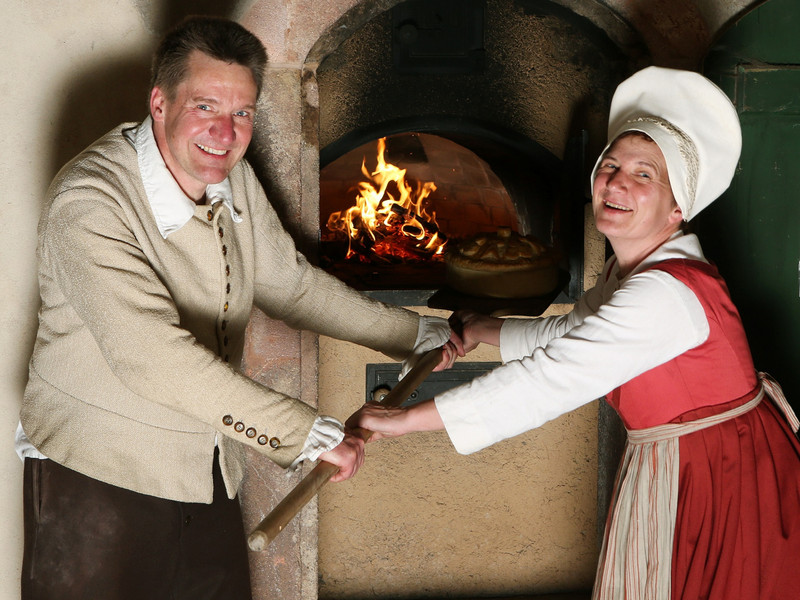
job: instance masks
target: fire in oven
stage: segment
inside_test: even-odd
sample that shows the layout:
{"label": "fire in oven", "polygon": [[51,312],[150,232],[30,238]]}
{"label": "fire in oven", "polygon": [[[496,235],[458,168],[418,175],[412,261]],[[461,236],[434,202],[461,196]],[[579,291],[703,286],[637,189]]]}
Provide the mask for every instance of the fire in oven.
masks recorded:
{"label": "fire in oven", "polygon": [[378,137],[361,144],[326,164],[321,171],[320,217],[321,265],[358,289],[373,291],[418,289],[431,291],[426,304],[434,308],[472,308],[496,314],[540,314],[566,288],[570,275],[569,253],[563,251],[566,237],[559,229],[559,215],[553,184],[522,165],[525,157],[489,144],[471,143],[477,151],[437,133],[406,132]]}

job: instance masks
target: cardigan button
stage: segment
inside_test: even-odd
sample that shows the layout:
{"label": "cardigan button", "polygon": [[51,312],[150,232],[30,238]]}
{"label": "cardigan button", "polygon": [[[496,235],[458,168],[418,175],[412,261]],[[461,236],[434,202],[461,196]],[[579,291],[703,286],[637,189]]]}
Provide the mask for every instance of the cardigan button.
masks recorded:
{"label": "cardigan button", "polygon": [[224,245],[222,247],[222,252],[225,257],[227,254],[227,247],[228,246]]}
{"label": "cardigan button", "polygon": [[233,417],[230,415],[225,415],[222,419],[223,424],[227,426],[229,426],[233,424]]}
{"label": "cardigan button", "polygon": [[245,435],[249,438],[253,438],[255,437],[257,432],[254,428],[251,427],[246,430]]}
{"label": "cardigan button", "polygon": [[213,214],[212,210],[208,210],[207,214],[207,218],[209,221],[213,220]]}
{"label": "cardigan button", "polygon": [[258,436],[257,441],[259,445],[267,445],[268,441],[268,437],[266,435],[262,434],[263,435]]}
{"label": "cardigan button", "polygon": [[234,430],[239,433],[241,433],[245,428],[245,424],[244,426],[243,422],[239,421],[234,426]]}
{"label": "cardigan button", "polygon": [[274,437],[269,440],[269,444],[271,448],[276,449],[280,447],[280,441],[278,438]]}

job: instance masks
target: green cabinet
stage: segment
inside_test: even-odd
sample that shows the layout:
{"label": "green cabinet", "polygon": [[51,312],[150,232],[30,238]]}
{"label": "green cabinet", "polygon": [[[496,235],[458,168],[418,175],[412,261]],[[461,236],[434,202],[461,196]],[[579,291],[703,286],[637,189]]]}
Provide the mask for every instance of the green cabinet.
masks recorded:
{"label": "green cabinet", "polygon": [[743,132],[743,150],[739,166],[731,188],[691,223],[700,237],[707,257],[718,266],[741,313],[751,345],[757,369],[769,372],[780,382],[796,411],[800,406],[800,37],[796,32],[800,22],[800,4],[795,0],[771,0],[745,16],[719,39],[705,62],[705,74],[720,85],[734,101],[740,116]]}

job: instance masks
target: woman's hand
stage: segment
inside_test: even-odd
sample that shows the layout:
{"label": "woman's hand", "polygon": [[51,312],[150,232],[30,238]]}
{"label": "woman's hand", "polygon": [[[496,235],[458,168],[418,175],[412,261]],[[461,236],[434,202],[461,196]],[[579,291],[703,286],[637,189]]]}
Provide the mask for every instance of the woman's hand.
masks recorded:
{"label": "woman's hand", "polygon": [[373,433],[369,441],[374,441],[384,438],[398,437],[413,432],[443,430],[444,425],[432,399],[406,408],[387,408],[375,403],[367,403],[349,418],[346,424],[347,427],[360,427]]}
{"label": "woman's hand", "polygon": [[[460,357],[473,350],[481,343],[487,343],[499,347],[500,339],[500,331],[504,319],[484,315],[468,310],[460,310],[454,312],[449,319],[449,323],[454,334],[448,343],[453,343]],[[454,343],[454,337],[459,341]]]}

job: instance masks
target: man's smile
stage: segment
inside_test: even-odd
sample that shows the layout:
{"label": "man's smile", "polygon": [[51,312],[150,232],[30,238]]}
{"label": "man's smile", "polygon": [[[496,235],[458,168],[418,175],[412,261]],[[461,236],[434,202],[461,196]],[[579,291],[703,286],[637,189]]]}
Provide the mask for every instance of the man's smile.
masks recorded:
{"label": "man's smile", "polygon": [[196,144],[196,146],[205,152],[217,156],[223,156],[229,152],[226,150],[220,150],[199,144]]}

